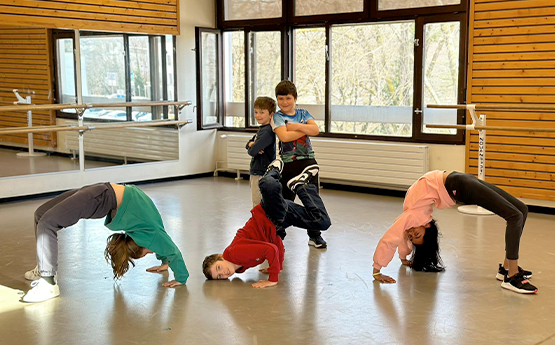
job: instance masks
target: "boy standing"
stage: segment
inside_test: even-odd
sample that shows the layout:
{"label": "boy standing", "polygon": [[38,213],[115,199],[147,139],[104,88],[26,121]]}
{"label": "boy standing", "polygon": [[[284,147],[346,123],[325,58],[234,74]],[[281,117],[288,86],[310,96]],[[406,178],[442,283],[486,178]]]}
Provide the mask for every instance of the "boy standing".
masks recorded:
{"label": "boy standing", "polygon": [[326,230],[331,224],[326,210],[317,192],[317,187],[309,183],[318,173],[318,166],[308,167],[290,181],[289,185],[293,192],[298,195],[304,206],[299,205],[283,198],[279,180],[283,165],[283,161],[276,160],[269,165],[267,173],[261,178],[259,186],[263,201],[251,210],[252,215],[243,228],[239,229],[231,244],[224,250],[223,254],[215,254],[207,256],[203,262],[203,272],[207,279],[226,279],[235,273],[241,273],[268,260],[269,268],[259,270],[264,273],[269,273],[269,279],[252,284],[256,288],[263,288],[276,285],[278,281],[278,274],[283,269],[284,249],[282,239],[276,232],[276,227],[283,227],[294,226],[302,228],[315,228]]}
{"label": "boy standing", "polygon": [[261,199],[261,194],[258,185],[268,166],[276,157],[276,142],[275,135],[270,124],[276,109],[276,102],[272,99],[268,97],[258,97],[254,103],[254,113],[256,121],[260,124],[258,131],[246,145],[247,152],[252,158],[250,164],[250,184],[252,196],[253,207],[260,203]]}
{"label": "boy standing", "polygon": [[[280,156],[285,164],[282,175],[283,197],[288,200],[294,201],[296,195],[288,187],[290,179],[297,175],[306,168],[317,164],[309,137],[319,135],[319,129],[312,116],[306,109],[296,109],[297,91],[295,86],[291,81],[283,80],[276,86],[275,91],[278,105],[280,110],[275,113],[273,117],[273,123],[274,131],[280,140]],[[315,228],[308,228],[307,233],[309,237],[308,244],[320,249],[327,248],[327,243],[321,236],[321,229]],[[315,185],[318,191],[318,179],[317,177],[310,182]]]}

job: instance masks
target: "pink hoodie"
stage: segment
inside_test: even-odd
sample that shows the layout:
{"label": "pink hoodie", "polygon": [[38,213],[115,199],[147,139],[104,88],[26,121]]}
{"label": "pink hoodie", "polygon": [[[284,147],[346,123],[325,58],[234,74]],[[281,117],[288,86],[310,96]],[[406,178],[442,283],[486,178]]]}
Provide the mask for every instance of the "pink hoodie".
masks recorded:
{"label": "pink hoodie", "polygon": [[405,236],[405,231],[415,227],[422,226],[428,223],[432,220],[433,205],[440,209],[451,207],[455,204],[445,188],[443,180],[443,175],[444,171],[435,170],[427,173],[423,176],[410,187],[406,194],[403,206],[403,212],[394,222],[379,242],[376,248],[373,259],[374,260],[373,267],[379,270],[383,267],[386,267],[393,258],[396,250],[398,248],[400,258],[404,259],[412,252],[412,244]]}

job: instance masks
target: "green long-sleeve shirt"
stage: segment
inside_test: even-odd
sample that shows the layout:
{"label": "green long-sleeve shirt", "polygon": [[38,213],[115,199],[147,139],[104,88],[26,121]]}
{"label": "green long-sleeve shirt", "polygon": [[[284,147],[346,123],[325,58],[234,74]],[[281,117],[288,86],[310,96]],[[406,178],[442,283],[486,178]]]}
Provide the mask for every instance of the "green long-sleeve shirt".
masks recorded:
{"label": "green long-sleeve shirt", "polygon": [[141,190],[135,186],[126,184],[122,202],[117,211],[116,215],[113,220],[110,213],[105,220],[105,226],[109,229],[115,231],[123,231],[128,235],[140,246],[148,249],[155,253],[157,258],[163,262],[168,262],[171,269],[174,273],[175,280],[183,284],[187,281],[189,274],[180,251],[166,232],[163,225],[162,219],[156,207],[150,198]]}

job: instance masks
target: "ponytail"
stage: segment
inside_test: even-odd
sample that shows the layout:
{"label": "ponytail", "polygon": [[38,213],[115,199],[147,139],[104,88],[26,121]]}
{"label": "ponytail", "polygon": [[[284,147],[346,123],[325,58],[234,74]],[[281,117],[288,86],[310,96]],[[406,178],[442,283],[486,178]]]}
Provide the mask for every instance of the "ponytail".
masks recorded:
{"label": "ponytail", "polygon": [[124,233],[117,233],[109,236],[107,239],[107,245],[104,254],[106,260],[112,267],[115,280],[120,279],[129,269],[129,262],[134,268],[135,264],[133,259],[137,259],[141,257],[142,247],[138,246],[131,237]]}

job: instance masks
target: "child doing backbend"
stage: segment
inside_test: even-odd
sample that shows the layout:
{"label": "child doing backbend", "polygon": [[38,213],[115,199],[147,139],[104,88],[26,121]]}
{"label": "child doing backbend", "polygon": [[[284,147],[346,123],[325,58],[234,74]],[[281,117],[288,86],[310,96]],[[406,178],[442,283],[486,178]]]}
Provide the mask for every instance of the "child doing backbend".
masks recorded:
{"label": "child doing backbend", "polygon": [[35,230],[37,254],[37,267],[24,275],[26,279],[33,280],[32,287],[23,298],[23,302],[41,302],[56,297],[60,294],[56,276],[58,265],[58,243],[57,232],[63,228],[73,225],[81,219],[96,219],[106,217],[105,226],[114,231],[125,231],[121,233],[115,233],[108,237],[105,252],[105,258],[111,264],[115,279],[121,278],[134,263],[134,259],[139,259],[150,253],[156,253],[157,258],[162,261],[162,265],[153,267],[147,270],[153,272],[165,271],[170,267],[174,273],[175,280],[164,283],[163,287],[175,287],[186,283],[189,274],[181,253],[164,229],[161,217],[153,202],[143,191],[132,185],[122,185],[107,183],[99,183],[66,192],[40,206],[35,213]]}
{"label": "child doing backbend", "polygon": [[[448,172],[435,170],[427,173],[411,186],[407,192],[403,207],[403,213],[395,221],[392,227],[387,231],[378,244],[374,254],[373,275],[376,280],[387,283],[395,283],[394,279],[380,273],[381,268],[387,266],[392,259],[397,248],[402,262],[415,270],[421,271],[436,272],[444,270],[439,253],[439,246],[438,241],[439,233],[435,222],[432,217],[433,205],[440,209],[453,206],[457,203],[468,204],[476,204],[506,219],[505,248],[506,253],[503,263],[499,267],[496,278],[502,281],[501,287],[520,293],[535,293],[538,289],[527,280],[532,277],[532,272],[524,270],[518,266],[520,239],[527,216],[528,211],[526,205],[496,186],[478,179],[472,175],[456,172]],[[407,255],[412,252],[411,258],[407,261]]]}

